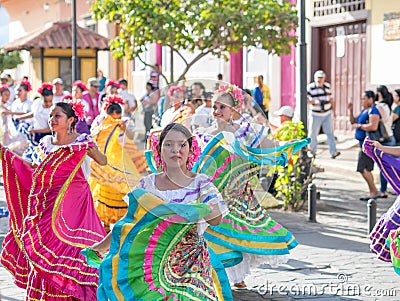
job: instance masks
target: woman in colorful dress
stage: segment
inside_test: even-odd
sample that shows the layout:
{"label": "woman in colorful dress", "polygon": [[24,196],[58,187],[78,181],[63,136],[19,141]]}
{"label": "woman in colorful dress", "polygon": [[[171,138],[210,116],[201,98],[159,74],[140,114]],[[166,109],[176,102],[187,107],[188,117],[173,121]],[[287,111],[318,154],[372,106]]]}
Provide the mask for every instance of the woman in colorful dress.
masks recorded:
{"label": "woman in colorful dress", "polygon": [[[262,165],[244,161],[233,154],[224,159],[223,165],[214,167],[220,170],[227,164],[231,164],[228,172],[229,178],[224,185],[218,185],[229,209],[228,215],[223,218],[220,225],[208,229],[205,237],[215,252],[225,259],[229,280],[238,288],[246,287],[244,280],[249,273],[252,266],[256,266],[261,263],[269,263],[272,267],[284,263],[288,260],[289,250],[296,246],[297,242],[291,233],[272,219],[264,208],[260,205],[254,192],[259,185],[258,174]],[[216,121],[209,129],[197,129],[196,133],[203,143],[203,155],[216,156],[214,161],[217,162],[218,151],[208,154],[208,150],[212,150],[216,146],[209,144],[219,136],[226,140],[230,139],[229,144],[235,145],[240,149],[253,149],[254,154],[248,157],[256,157],[264,152],[272,154],[285,151],[285,147],[280,147],[273,141],[266,139],[269,131],[266,127],[249,122],[248,116],[243,116],[238,113],[244,102],[242,91],[236,85],[221,85],[214,95],[213,113]],[[288,144],[287,151],[291,151]]]}
{"label": "woman in colorful dress", "polygon": [[17,285],[26,290],[26,300],[42,300],[95,301],[98,281],[97,270],[88,265],[81,254],[81,250],[101,240],[106,235],[93,206],[93,201],[87,179],[90,172],[90,158],[102,165],[107,164],[107,158],[100,152],[90,136],[85,134],[79,135],[74,130],[77,119],[84,117],[83,105],[79,103],[57,103],[51,110],[49,124],[54,135],[42,137],[34,157],[34,164],[38,166],[34,170],[21,159],[1,146],[3,176],[8,208],[10,212],[10,230],[6,236],[2,246],[1,263],[12,274]]}
{"label": "woman in colorful dress", "polygon": [[[122,118],[122,107],[125,103],[121,97],[108,95],[103,102],[103,108],[104,112],[97,117],[92,124],[91,132],[94,139],[102,152],[107,156],[108,162],[108,166],[102,166],[93,161],[91,164],[91,174],[89,182],[95,203],[96,211],[104,225],[105,231],[110,232],[110,225],[115,223],[125,215],[128,207],[122,198],[138,183],[141,177],[130,154],[125,149],[125,145],[132,141],[134,132],[129,125],[129,118]],[[145,159],[143,151],[137,151],[137,158],[141,155],[143,162]]]}
{"label": "woman in colorful dress", "polygon": [[[68,99],[72,99],[76,101],[82,101],[82,97],[83,93],[88,91],[87,86],[80,80],[76,80],[72,85],[72,95],[63,96]],[[81,134],[85,133],[90,135],[90,131],[89,126],[85,120],[78,120],[78,121],[76,125],[76,129],[77,133]],[[84,109],[89,110],[88,106]],[[86,103],[87,102],[83,103],[86,104]]]}
{"label": "woman in colorful dress", "polygon": [[[372,158],[380,169],[382,174],[391,185],[397,194],[400,195],[400,187],[398,179],[400,160],[400,147],[383,145],[376,141],[372,141],[367,138],[364,143],[363,150],[368,156]],[[378,259],[388,262],[391,262],[390,250],[386,242],[391,231],[396,230],[400,227],[400,197],[398,196],[396,200],[386,213],[381,216],[381,217],[370,234],[371,241],[370,246],[371,251],[377,255]]]}
{"label": "woman in colorful dress", "polygon": [[[190,172],[191,165],[199,158],[200,150],[192,135],[182,124],[169,124],[163,130],[158,140],[153,140],[154,155],[158,168],[163,170],[158,174],[152,174],[142,179],[136,188],[124,198],[129,204],[128,214],[115,225],[111,233],[101,242],[90,248],[97,252],[104,253],[111,248],[100,266],[100,281],[98,295],[98,300],[225,300],[221,293],[221,282],[211,267],[209,250],[202,234],[209,225],[217,225],[228,210],[219,192],[207,176]],[[231,297],[230,288],[224,293]],[[221,266],[219,272],[224,272]]]}

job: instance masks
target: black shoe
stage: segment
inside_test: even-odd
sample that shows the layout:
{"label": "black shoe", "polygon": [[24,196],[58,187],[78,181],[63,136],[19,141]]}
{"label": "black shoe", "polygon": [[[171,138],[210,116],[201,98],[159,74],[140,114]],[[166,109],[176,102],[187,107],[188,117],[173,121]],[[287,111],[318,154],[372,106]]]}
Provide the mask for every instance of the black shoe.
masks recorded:
{"label": "black shoe", "polygon": [[337,151],[333,153],[331,157],[333,159],[334,159],[340,155],[341,153]]}

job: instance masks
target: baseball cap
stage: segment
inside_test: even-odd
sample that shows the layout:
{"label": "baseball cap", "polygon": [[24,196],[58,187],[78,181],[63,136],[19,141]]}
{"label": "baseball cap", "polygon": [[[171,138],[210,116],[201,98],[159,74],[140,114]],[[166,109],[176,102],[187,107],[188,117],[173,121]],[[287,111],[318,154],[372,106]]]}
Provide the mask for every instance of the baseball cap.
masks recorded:
{"label": "baseball cap", "polygon": [[282,106],[278,111],[274,112],[275,117],[276,116],[280,116],[285,115],[283,116],[293,117],[294,113],[294,111],[292,107],[288,106]]}
{"label": "baseball cap", "polygon": [[9,79],[9,75],[8,74],[3,72],[2,74],[1,72],[0,79]]}
{"label": "baseball cap", "polygon": [[325,72],[322,70],[317,70],[314,74],[314,78],[325,78],[326,76]]}
{"label": "baseball cap", "polygon": [[91,78],[89,78],[88,81],[88,85],[98,87],[100,87],[100,83],[97,78],[93,77]]}
{"label": "baseball cap", "polygon": [[63,86],[63,80],[60,78],[56,78],[52,81],[53,85],[58,84],[62,84]]}

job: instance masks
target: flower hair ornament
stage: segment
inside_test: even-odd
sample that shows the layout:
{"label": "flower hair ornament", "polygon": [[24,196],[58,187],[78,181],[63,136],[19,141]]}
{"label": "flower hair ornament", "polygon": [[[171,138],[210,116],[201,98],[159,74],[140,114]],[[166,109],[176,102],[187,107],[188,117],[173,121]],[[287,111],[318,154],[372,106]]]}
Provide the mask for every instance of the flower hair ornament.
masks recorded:
{"label": "flower hair ornament", "polygon": [[30,82],[28,80],[24,80],[20,82],[20,86],[23,85],[25,85],[27,89],[26,88],[27,92],[30,92],[32,90]]}
{"label": "flower hair ornament", "polygon": [[[159,135],[160,133],[157,134],[153,133],[150,138],[150,145],[153,152],[153,156],[155,161],[156,167],[156,168],[159,172],[163,171],[167,171],[166,170],[165,162],[162,159],[160,154],[157,148],[159,144]],[[192,136],[192,153],[189,157],[186,165],[188,170],[192,169],[194,165],[194,163],[198,161],[201,154],[201,149],[195,136]]]}
{"label": "flower hair ornament", "polygon": [[44,90],[46,89],[50,91],[54,90],[53,89],[53,84],[49,82],[46,82],[42,83],[41,87],[37,90],[39,94],[41,94],[42,95]]}
{"label": "flower hair ornament", "polygon": [[72,106],[72,108],[75,113],[75,114],[79,120],[83,120],[85,116],[84,105],[81,101],[72,99],[72,96],[68,95],[64,96],[62,101],[68,103]]}
{"label": "flower hair ornament", "polygon": [[80,80],[75,81],[72,85],[74,88],[74,86],[79,87],[82,91],[83,92],[87,91],[87,87],[86,87],[85,83]]}
{"label": "flower hair ornament", "polygon": [[64,95],[61,100],[63,102],[69,103],[73,100],[73,96],[70,94],[66,94],[68,95]]}
{"label": "flower hair ornament", "polygon": [[5,91],[9,91],[9,87],[6,85],[0,85],[0,93],[4,92]]}
{"label": "flower hair ornament", "polygon": [[216,96],[214,97],[222,96],[220,95],[226,94],[230,94],[232,97],[234,101],[234,107],[235,109],[239,109],[243,107],[244,101],[244,97],[242,93],[242,91],[238,86],[230,84],[226,84],[228,85],[220,85],[218,90],[215,92]]}
{"label": "flower hair ornament", "polygon": [[173,96],[173,94],[177,91],[184,93],[184,91],[183,87],[177,86],[172,86],[169,90],[169,96]]}
{"label": "flower hair ornament", "polygon": [[113,86],[117,88],[118,90],[120,87],[120,83],[111,79],[108,79],[105,86],[106,88],[110,86]]}
{"label": "flower hair ornament", "polygon": [[107,109],[112,103],[116,103],[121,105],[121,108],[124,104],[124,99],[117,95],[109,95],[105,97],[103,101],[103,107],[104,111],[107,111]]}

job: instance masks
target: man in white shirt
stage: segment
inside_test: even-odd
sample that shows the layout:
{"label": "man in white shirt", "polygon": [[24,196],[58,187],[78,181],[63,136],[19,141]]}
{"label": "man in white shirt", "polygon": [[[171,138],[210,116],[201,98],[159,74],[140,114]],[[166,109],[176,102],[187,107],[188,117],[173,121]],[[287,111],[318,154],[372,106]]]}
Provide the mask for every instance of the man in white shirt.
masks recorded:
{"label": "man in white shirt", "polygon": [[212,94],[211,92],[207,92],[204,94],[205,98],[205,103],[199,106],[195,111],[195,113],[192,118],[191,124],[193,128],[194,129],[200,127],[209,127],[211,123],[211,118],[210,118],[212,111]]}
{"label": "man in white shirt", "polygon": [[61,102],[62,99],[64,95],[66,95],[71,94],[66,91],[63,90],[64,85],[63,84],[63,80],[60,78],[55,78],[52,83],[53,83],[54,88],[53,103],[54,104]]}
{"label": "man in white shirt", "polygon": [[329,146],[329,151],[333,159],[341,154],[336,149],[336,144],[333,132],[333,119],[336,117],[335,112],[335,103],[331,93],[330,84],[325,81],[326,74],[321,70],[317,70],[314,75],[314,81],[307,86],[308,102],[310,108],[309,123],[310,123],[308,135],[311,139],[309,156],[315,156],[318,144],[317,140],[317,136],[322,128],[327,137],[327,141]]}
{"label": "man in white shirt", "polygon": [[128,84],[127,80],[123,79],[119,79],[118,81],[121,87],[118,92],[124,101],[124,113],[123,117],[128,117],[130,118],[137,107],[137,102],[135,97],[131,92],[130,94],[127,88],[128,88]]}

